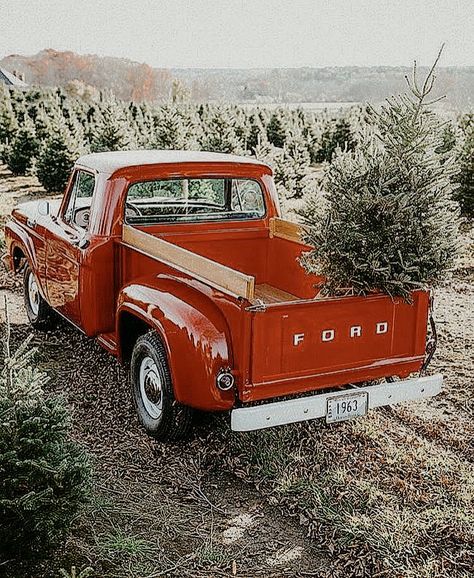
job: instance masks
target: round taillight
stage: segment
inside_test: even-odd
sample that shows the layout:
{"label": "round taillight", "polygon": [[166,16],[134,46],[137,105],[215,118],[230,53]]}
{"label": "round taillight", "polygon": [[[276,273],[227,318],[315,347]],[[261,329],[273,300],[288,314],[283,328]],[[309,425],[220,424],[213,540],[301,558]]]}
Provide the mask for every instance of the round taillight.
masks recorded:
{"label": "round taillight", "polygon": [[230,371],[231,370],[225,370],[218,374],[216,380],[217,386],[220,390],[225,391],[230,390],[234,385],[235,381],[234,377]]}

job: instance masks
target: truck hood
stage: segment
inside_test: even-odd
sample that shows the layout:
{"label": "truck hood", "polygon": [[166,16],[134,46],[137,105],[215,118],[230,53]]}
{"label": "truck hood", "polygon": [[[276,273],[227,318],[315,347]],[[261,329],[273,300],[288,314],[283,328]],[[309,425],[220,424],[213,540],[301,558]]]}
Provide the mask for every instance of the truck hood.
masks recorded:
{"label": "truck hood", "polygon": [[38,207],[39,203],[43,200],[48,200],[50,204],[50,215],[55,216],[58,214],[62,199],[61,198],[47,199],[43,198],[22,203],[15,207],[12,212],[12,216],[19,221],[24,222],[28,219],[34,219],[38,214]]}

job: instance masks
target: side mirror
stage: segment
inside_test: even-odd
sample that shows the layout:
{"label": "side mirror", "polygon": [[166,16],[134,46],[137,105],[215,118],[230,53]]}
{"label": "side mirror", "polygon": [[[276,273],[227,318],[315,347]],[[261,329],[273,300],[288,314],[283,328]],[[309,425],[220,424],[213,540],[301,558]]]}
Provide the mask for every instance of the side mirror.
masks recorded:
{"label": "side mirror", "polygon": [[42,216],[48,216],[50,213],[50,205],[49,201],[45,200],[43,200],[39,202],[38,207],[38,214]]}

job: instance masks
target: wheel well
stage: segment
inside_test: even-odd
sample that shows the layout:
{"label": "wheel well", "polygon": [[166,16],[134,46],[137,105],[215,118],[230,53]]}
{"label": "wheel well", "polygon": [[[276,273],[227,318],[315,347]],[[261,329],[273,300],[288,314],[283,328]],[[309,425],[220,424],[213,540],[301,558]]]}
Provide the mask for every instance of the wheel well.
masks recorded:
{"label": "wheel well", "polygon": [[128,312],[124,312],[120,314],[119,325],[119,342],[122,360],[125,364],[130,362],[134,346],[138,338],[142,335],[148,332],[151,328],[149,324],[140,318],[133,314]]}
{"label": "wheel well", "polygon": [[26,258],[25,254],[22,249],[18,246],[15,246],[12,254],[14,271],[17,272],[20,270],[23,262]]}

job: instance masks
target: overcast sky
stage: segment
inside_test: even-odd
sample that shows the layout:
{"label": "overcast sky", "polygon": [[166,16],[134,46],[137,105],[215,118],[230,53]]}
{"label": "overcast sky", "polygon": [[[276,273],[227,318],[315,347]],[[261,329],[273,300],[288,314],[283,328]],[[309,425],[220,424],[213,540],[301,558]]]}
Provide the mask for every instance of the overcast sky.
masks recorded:
{"label": "overcast sky", "polygon": [[51,0],[0,0],[0,57],[11,53],[32,54],[44,48],[125,57],[159,67],[279,67],[369,65],[410,65],[415,57],[422,64],[431,63],[442,41],[447,44],[441,65],[474,65],[474,0]]}

